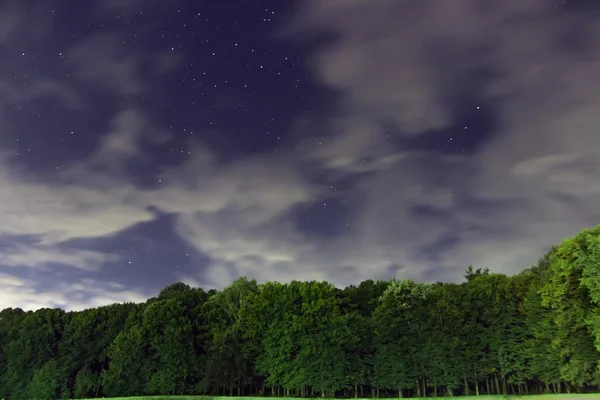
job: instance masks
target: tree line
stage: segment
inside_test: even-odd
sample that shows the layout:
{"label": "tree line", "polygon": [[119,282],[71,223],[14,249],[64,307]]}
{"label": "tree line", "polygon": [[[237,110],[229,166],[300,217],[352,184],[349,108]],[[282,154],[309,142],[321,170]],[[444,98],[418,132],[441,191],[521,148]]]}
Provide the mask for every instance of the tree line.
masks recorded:
{"label": "tree line", "polygon": [[0,311],[0,399],[36,398],[41,399],[194,394],[243,396],[346,397],[405,397],[583,392],[600,391],[600,226],[584,231],[552,248],[537,264],[512,277],[470,267],[466,270],[464,283],[418,283],[411,280],[367,281],[340,290],[328,282],[257,283],[242,277],[221,291],[192,288],[182,283],[174,283],[143,304],[116,304],[73,313],[57,309],[42,309],[34,312],[11,308]]}

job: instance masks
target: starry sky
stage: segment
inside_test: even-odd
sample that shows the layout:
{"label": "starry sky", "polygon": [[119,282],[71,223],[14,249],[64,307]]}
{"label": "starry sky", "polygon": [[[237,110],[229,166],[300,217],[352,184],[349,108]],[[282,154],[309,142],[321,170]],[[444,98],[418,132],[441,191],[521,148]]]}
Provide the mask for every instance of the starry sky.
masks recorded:
{"label": "starry sky", "polygon": [[532,265],[554,243],[600,222],[600,6],[592,0],[261,0],[255,1],[189,0],[3,0],[0,11],[0,307],[83,309],[116,302],[143,301],[176,280],[207,288],[222,288],[241,275],[261,281],[327,280],[341,287],[367,279],[412,278],[419,281],[460,281],[468,264],[511,275]]}

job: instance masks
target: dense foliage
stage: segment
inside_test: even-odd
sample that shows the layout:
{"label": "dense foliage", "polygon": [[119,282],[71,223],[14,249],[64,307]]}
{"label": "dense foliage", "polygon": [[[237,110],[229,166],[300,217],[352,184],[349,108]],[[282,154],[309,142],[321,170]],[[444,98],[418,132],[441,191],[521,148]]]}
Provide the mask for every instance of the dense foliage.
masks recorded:
{"label": "dense foliage", "polygon": [[511,277],[468,267],[463,284],[416,283],[410,280],[368,281],[341,290],[326,282],[258,283],[241,278],[220,292],[199,290],[177,282],[143,304],[119,304],[77,312],[47,309],[30,312],[10,308],[0,312],[0,398],[74,398],[112,396],[197,394],[288,396],[392,397],[592,391],[600,385],[600,227],[585,231],[553,248],[537,265]]}

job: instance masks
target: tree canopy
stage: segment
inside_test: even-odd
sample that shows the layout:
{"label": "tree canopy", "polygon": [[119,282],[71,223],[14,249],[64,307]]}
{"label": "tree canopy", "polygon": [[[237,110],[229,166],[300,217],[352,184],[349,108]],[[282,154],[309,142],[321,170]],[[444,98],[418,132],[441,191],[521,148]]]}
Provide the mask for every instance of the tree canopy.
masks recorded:
{"label": "tree canopy", "polygon": [[34,312],[11,308],[0,311],[0,399],[29,399],[83,398],[146,395],[245,395],[315,397],[404,397],[581,392],[597,391],[600,385],[600,226],[585,230],[552,248],[537,264],[512,277],[467,266],[462,284],[415,282],[411,280],[367,281],[342,289],[326,282],[262,283],[242,278],[220,291],[207,291],[180,283],[170,285],[143,304],[118,304],[77,312],[46,308]]}

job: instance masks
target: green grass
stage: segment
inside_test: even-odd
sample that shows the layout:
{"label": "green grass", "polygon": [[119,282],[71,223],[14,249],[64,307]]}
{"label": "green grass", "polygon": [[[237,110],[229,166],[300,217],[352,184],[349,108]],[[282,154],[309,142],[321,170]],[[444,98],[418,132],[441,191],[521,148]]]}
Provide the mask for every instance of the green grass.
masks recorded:
{"label": "green grass", "polygon": [[[518,396],[510,395],[506,396],[502,395],[495,395],[489,396],[485,395],[477,396],[459,396],[453,397],[459,400],[518,400],[516,399],[528,400],[600,400],[600,394],[546,394],[542,395],[528,395]],[[256,400],[261,397],[233,397],[211,396],[140,396],[138,397],[131,397],[111,398],[111,400]],[[285,400],[311,400],[304,398],[264,397],[264,399],[274,400],[278,399]],[[445,398],[450,399],[450,397],[429,397],[420,399],[432,400],[434,399],[439,400]],[[365,398],[363,399],[353,399],[356,400],[375,400],[372,398]],[[326,400],[334,400],[332,399],[323,399]],[[379,400],[387,400],[383,398]],[[318,397],[313,400],[318,400]]]}

